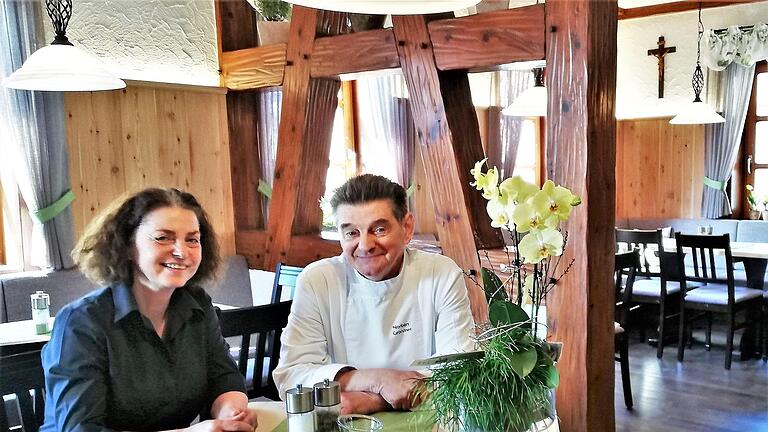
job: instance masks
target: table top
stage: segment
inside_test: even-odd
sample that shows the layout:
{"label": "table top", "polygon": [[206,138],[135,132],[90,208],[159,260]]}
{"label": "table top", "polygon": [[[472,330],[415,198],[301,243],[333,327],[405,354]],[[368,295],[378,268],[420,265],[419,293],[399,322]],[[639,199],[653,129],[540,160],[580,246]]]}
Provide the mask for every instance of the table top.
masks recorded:
{"label": "table top", "polygon": [[[31,320],[18,321],[5,323],[0,323],[0,346],[5,346],[18,345],[32,343],[46,343],[50,338],[50,333],[38,335],[35,331],[35,325],[32,319]],[[51,317],[49,327],[52,328],[55,319]]]}
{"label": "table top", "polygon": [[[768,243],[744,242],[738,242],[730,241],[732,256],[736,257],[747,258],[768,259]],[[663,238],[663,244],[665,251],[670,252],[676,251],[676,240],[673,238]]]}

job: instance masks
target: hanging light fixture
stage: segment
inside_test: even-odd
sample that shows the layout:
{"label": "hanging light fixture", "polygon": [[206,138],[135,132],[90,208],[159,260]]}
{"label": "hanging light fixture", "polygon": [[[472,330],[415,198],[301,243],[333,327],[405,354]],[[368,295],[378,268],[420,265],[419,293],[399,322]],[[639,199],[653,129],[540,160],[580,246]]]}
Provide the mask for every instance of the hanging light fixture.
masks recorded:
{"label": "hanging light fixture", "polygon": [[696,65],[692,79],[692,86],[694,91],[695,97],[692,103],[685,106],[678,115],[670,120],[670,124],[701,124],[722,123],[726,120],[709,105],[701,100],[700,96],[704,85],[704,76],[700,65],[701,49],[701,41],[704,30],[703,24],[701,18],[701,2],[699,2],[698,15],[698,34],[697,57]]}
{"label": "hanging light fixture", "polygon": [[21,67],[3,80],[2,85],[11,88],[25,90],[58,91],[94,91],[118,89],[126,86],[125,82],[111,74],[96,57],[72,45],[66,36],[66,29],[72,13],[72,0],[46,0],[46,8],[53,25],[56,36],[51,44],[36,51],[29,56]]}
{"label": "hanging light fixture", "polygon": [[542,117],[546,117],[547,109],[547,91],[544,83],[543,68],[534,68],[532,71],[534,75],[534,86],[529,88],[524,91],[515,99],[513,103],[502,110],[502,114],[511,116],[534,117],[538,116]]}
{"label": "hanging light fixture", "polygon": [[415,15],[420,14],[430,14],[460,10],[476,5],[481,0],[286,0],[292,4],[307,7],[334,11],[367,14]]}

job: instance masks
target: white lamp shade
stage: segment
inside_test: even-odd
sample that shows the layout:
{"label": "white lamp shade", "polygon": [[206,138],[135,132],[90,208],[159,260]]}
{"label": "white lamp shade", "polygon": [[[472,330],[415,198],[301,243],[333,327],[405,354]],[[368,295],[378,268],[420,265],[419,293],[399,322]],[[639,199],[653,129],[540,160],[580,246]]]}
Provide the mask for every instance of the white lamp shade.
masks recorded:
{"label": "white lamp shade", "polygon": [[516,98],[513,103],[502,110],[502,114],[512,116],[535,117],[535,116],[546,117],[547,111],[547,92],[546,87],[540,86],[535,86],[527,89]]}
{"label": "white lamp shade", "polygon": [[287,0],[292,4],[311,8],[335,11],[367,14],[394,15],[405,15],[428,14],[460,10],[476,5],[481,0]]}
{"label": "white lamp shade", "polygon": [[16,89],[29,90],[56,91],[94,91],[118,89],[126,87],[125,82],[111,74],[96,57],[78,48],[71,45],[56,44],[47,46],[36,51],[27,58],[22,67],[3,80],[2,84],[7,87]]}
{"label": "white lamp shade", "polygon": [[679,114],[670,120],[670,124],[701,124],[722,123],[726,120],[720,115],[709,105],[702,101],[696,101],[687,105],[681,110]]}

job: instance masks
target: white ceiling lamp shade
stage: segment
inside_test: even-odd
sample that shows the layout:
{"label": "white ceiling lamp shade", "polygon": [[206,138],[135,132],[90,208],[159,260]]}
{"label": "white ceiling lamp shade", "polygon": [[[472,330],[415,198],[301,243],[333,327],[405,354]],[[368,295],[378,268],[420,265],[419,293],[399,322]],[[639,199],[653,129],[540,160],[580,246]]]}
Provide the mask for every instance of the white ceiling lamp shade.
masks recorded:
{"label": "white ceiling lamp shade", "polygon": [[529,88],[524,91],[515,99],[513,103],[502,110],[503,115],[527,117],[546,117],[547,111],[547,90],[544,85],[543,72],[543,68],[535,68],[533,71],[535,83],[534,86]]}
{"label": "white ceiling lamp shade", "polygon": [[394,15],[407,15],[430,14],[460,10],[476,5],[481,0],[287,0],[292,4],[311,8],[335,11],[365,14]]}
{"label": "white ceiling lamp shade", "polygon": [[50,91],[95,91],[119,89],[126,87],[125,82],[111,74],[96,57],[72,45],[66,37],[66,30],[72,11],[72,0],[46,0],[46,8],[53,25],[56,35],[54,40],[50,45],[36,51],[29,56],[21,67],[3,80],[2,84],[6,87],[23,90]]}
{"label": "white ceiling lamp shade", "polygon": [[704,124],[722,123],[726,120],[709,105],[701,100],[700,96],[704,85],[704,78],[700,63],[700,56],[701,40],[704,30],[703,24],[701,20],[701,3],[700,1],[698,13],[698,41],[696,66],[692,78],[692,86],[695,97],[693,102],[683,107],[679,114],[670,120],[670,124]]}

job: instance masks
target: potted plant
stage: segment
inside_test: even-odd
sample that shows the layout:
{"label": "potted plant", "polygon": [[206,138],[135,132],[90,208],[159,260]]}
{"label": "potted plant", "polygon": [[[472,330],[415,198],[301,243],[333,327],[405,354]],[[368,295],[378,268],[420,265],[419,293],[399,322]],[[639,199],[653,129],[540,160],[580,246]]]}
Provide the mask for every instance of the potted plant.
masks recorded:
{"label": "potted plant", "polygon": [[551,418],[544,426],[555,423],[552,393],[560,381],[556,367],[561,345],[546,342],[539,334],[539,312],[547,294],[568,271],[570,264],[560,268],[561,256],[568,237],[560,230],[559,224],[570,216],[572,208],[580,204],[580,198],[549,180],[540,188],[517,176],[499,182],[496,167],[483,172],[484,158],[470,171],[476,181],[471,184],[484,193],[492,226],[508,230],[511,238],[510,263],[499,269],[483,268],[481,274],[489,306],[489,322],[478,329],[475,339],[480,351],[441,357],[431,375],[425,379],[422,391],[427,402],[434,410],[437,421],[451,428],[475,432],[509,432],[528,431],[535,422]]}
{"label": "potted plant", "polygon": [[761,211],[760,204],[757,200],[754,193],[754,189],[752,185],[746,184],[747,196],[748,210],[747,218],[751,220],[759,220],[761,216]]}
{"label": "potted plant", "polygon": [[279,0],[247,0],[261,16],[263,20],[257,21],[257,33],[260,46],[273,44],[287,42],[288,38],[290,25],[289,21],[291,13],[291,5],[285,1]]}

